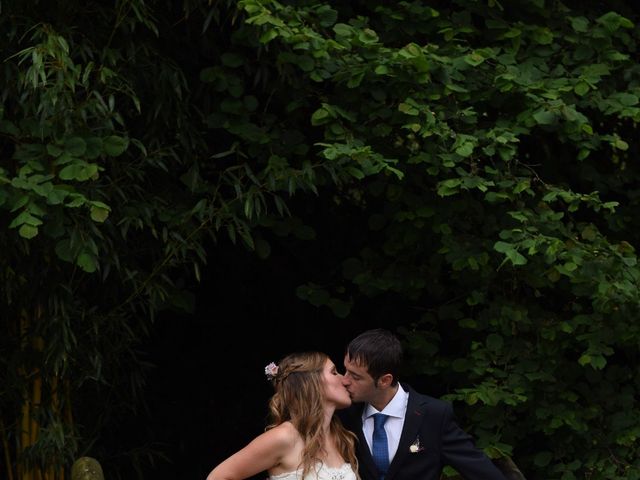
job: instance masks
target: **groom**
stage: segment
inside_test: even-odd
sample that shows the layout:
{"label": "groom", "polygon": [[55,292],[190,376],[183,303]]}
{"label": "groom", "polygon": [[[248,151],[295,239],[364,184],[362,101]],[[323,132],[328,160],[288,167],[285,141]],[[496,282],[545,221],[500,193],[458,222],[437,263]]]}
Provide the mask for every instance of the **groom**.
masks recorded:
{"label": "groom", "polygon": [[504,476],[484,453],[475,446],[471,437],[456,424],[451,406],[447,403],[416,392],[410,386],[397,382],[403,354],[400,342],[391,332],[381,329],[367,330],[351,341],[347,347],[344,360],[345,373],[343,382],[355,404],[341,414],[344,425],[358,435],[357,453],[361,480],[439,480],[444,466],[449,464],[467,480],[506,480]]}

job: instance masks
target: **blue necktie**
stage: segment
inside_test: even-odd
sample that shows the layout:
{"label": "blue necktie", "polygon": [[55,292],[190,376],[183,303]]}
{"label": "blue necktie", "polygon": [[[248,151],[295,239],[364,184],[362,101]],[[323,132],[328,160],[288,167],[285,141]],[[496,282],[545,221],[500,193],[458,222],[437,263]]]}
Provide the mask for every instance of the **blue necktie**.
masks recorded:
{"label": "blue necktie", "polygon": [[373,414],[374,423],[374,427],[372,439],[372,456],[375,464],[381,473],[381,479],[383,479],[389,466],[389,459],[387,437],[384,426],[388,416],[380,413]]}

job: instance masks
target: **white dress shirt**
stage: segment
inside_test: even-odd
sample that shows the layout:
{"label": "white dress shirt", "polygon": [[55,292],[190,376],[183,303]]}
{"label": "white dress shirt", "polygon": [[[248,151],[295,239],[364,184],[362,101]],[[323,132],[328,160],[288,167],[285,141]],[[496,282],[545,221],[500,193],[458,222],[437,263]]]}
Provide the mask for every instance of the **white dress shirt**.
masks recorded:
{"label": "white dress shirt", "polygon": [[399,385],[396,393],[390,402],[380,412],[375,408],[368,404],[363,411],[362,419],[363,431],[366,440],[371,451],[374,422],[372,415],[378,413],[382,413],[388,416],[384,428],[387,435],[387,439],[389,452],[389,463],[391,463],[397,451],[407,409],[409,394]]}

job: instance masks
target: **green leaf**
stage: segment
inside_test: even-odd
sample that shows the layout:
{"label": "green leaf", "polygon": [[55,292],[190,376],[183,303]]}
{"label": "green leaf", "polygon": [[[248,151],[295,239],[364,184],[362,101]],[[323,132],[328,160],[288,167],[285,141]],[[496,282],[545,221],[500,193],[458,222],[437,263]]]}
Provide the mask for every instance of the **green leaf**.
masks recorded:
{"label": "green leaf", "polygon": [[319,20],[320,25],[325,28],[331,27],[337,21],[338,15],[338,11],[335,10],[328,5],[321,5],[316,12]]}
{"label": "green leaf", "polygon": [[438,186],[438,194],[441,196],[447,196],[456,194],[459,190],[459,187],[462,182],[461,178],[451,178],[453,179],[448,179],[442,182]]}
{"label": "green leaf", "polygon": [[553,113],[546,110],[540,110],[533,114],[534,119],[538,124],[545,125],[549,125],[554,123],[556,117]]}
{"label": "green leaf", "polygon": [[58,174],[59,178],[63,180],[72,180],[85,181],[96,176],[97,174],[98,168],[96,164],[88,164],[82,161],[78,161],[77,163],[71,164],[63,168]]}
{"label": "green leaf", "polygon": [[591,358],[590,362],[594,369],[599,370],[601,370],[606,366],[607,362],[605,357],[601,355],[596,355]]}
{"label": "green leaf", "polygon": [[535,42],[539,44],[545,45],[549,45],[553,43],[554,37],[553,33],[549,28],[545,27],[541,27],[534,30],[532,36]]}
{"label": "green leaf", "polygon": [[62,169],[58,172],[58,177],[63,180],[74,180],[86,177],[85,176],[84,173],[85,166],[83,161],[83,163],[75,163],[67,166]]}
{"label": "green leaf", "polygon": [[578,360],[579,364],[583,366],[584,366],[591,363],[591,356],[587,354],[583,354]]}
{"label": "green leaf", "polygon": [[571,23],[572,27],[575,31],[579,33],[583,33],[588,31],[589,23],[588,19],[584,17],[580,16],[581,17],[575,17],[571,18]]}
{"label": "green leaf", "polygon": [[621,28],[625,28],[629,29],[634,28],[634,24],[628,19],[613,11],[610,11],[597,19],[596,22],[604,26],[608,31],[613,32]]}
{"label": "green leaf", "polygon": [[575,85],[574,90],[576,94],[580,96],[584,96],[590,89],[589,84],[583,81],[580,81]]}
{"label": "green leaf", "polygon": [[52,156],[56,158],[62,154],[63,150],[60,146],[53,144],[48,144],[46,147],[47,153]]}
{"label": "green leaf", "polygon": [[260,43],[265,44],[269,43],[269,42],[277,37],[278,37],[278,32],[275,28],[272,28],[265,30],[260,37],[259,40]]}
{"label": "green leaf", "polygon": [[415,116],[419,115],[419,110],[412,105],[411,104],[402,102],[398,105],[398,109],[399,111],[408,115]]}
{"label": "green leaf", "polygon": [[100,223],[104,222],[107,218],[109,214],[110,209],[94,205],[90,206],[90,217],[95,221]]}
{"label": "green leaf", "polygon": [[328,111],[323,107],[321,107],[314,112],[311,117],[311,124],[316,126],[328,123],[331,119]]}
{"label": "green leaf", "polygon": [[57,242],[55,247],[55,251],[58,257],[64,261],[71,262],[74,256],[74,255],[71,249],[70,241],[68,239],[64,239]]}
{"label": "green leaf", "polygon": [[609,99],[614,99],[620,103],[625,106],[635,106],[640,102],[640,98],[636,95],[630,93],[624,92],[620,92],[613,95]]}
{"label": "green leaf", "polygon": [[98,158],[103,152],[103,140],[99,137],[90,137],[86,139],[86,150],[85,154],[88,159],[92,160]]}
{"label": "green leaf", "polygon": [[85,154],[87,145],[84,139],[80,137],[71,137],[66,139],[64,143],[65,151],[69,153],[72,156],[76,157],[80,157]]}
{"label": "green leaf", "polygon": [[52,163],[57,166],[64,165],[65,165],[71,162],[76,161],[79,159],[72,157],[68,152],[64,152]]}
{"label": "green leaf", "polygon": [[374,72],[379,75],[387,75],[389,72],[389,70],[387,66],[385,65],[379,65],[375,68]]}
{"label": "green leaf", "polygon": [[69,192],[62,188],[58,187],[54,187],[47,195],[47,203],[50,205],[58,205],[64,202],[64,199],[68,196]]}
{"label": "green leaf", "polygon": [[628,150],[629,146],[629,144],[625,141],[618,137],[616,137],[613,142],[613,146],[618,149],[624,151]]}
{"label": "green leaf", "polygon": [[510,250],[506,252],[506,254],[509,259],[513,264],[514,265],[524,265],[527,263],[527,259],[525,257],[515,250]]}
{"label": "green leaf", "polygon": [[366,45],[377,43],[379,39],[377,34],[375,31],[368,28],[364,28],[363,30],[358,33],[358,40]]}
{"label": "green leaf", "polygon": [[464,56],[463,59],[466,63],[474,67],[479,65],[484,62],[485,58],[481,55],[475,52],[471,54],[469,54]]}
{"label": "green leaf", "polygon": [[337,37],[345,37],[347,38],[352,36],[353,32],[353,27],[350,26],[343,23],[338,23],[333,26],[333,30]]}
{"label": "green leaf", "polygon": [[474,148],[474,144],[470,142],[466,142],[456,148],[455,152],[459,155],[463,157],[467,157],[471,155],[473,152]]}
{"label": "green leaf", "polygon": [[128,138],[114,135],[107,137],[103,139],[103,147],[106,154],[113,157],[116,157],[122,154],[128,147],[129,142]]}
{"label": "green leaf", "polygon": [[506,253],[506,252],[514,249],[514,248],[513,244],[501,241],[497,241],[494,245],[493,248],[498,252],[502,253]]}
{"label": "green leaf", "polygon": [[88,273],[92,273],[96,271],[97,267],[97,264],[93,255],[84,252],[77,256],[79,257],[76,260],[76,264],[83,270]]}
{"label": "green leaf", "polygon": [[18,231],[20,236],[27,239],[30,239],[34,237],[38,234],[38,228],[32,225],[27,224],[25,223],[20,227]]}
{"label": "green leaf", "polygon": [[313,58],[307,55],[299,55],[296,62],[295,62],[299,68],[306,72],[309,72],[313,70],[315,66],[315,62]]}

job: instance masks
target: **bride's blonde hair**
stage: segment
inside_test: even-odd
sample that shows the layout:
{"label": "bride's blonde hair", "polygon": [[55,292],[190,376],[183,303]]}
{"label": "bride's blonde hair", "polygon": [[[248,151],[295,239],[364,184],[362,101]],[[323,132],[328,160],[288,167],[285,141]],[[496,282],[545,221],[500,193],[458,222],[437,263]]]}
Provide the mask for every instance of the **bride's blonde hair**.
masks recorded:
{"label": "bride's blonde hair", "polygon": [[[290,354],[279,362],[276,375],[271,378],[276,392],[270,400],[269,405],[272,422],[266,429],[272,428],[286,421],[291,421],[304,440],[304,446],[302,458],[302,479],[322,459],[324,438],[322,429],[324,418],[322,401],[325,394],[322,372],[329,357],[325,354],[320,352],[305,352]],[[352,467],[358,477],[358,464],[355,452],[356,436],[342,425],[338,417],[333,415],[330,426],[330,434],[334,439],[339,453]]]}

